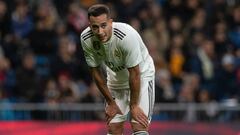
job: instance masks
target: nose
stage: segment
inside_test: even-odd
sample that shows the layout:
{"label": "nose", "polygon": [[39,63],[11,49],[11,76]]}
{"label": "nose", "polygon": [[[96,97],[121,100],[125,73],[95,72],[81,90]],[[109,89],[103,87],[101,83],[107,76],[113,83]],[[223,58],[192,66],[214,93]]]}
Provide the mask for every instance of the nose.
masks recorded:
{"label": "nose", "polygon": [[100,27],[98,30],[98,35],[102,35],[104,33],[102,28]]}

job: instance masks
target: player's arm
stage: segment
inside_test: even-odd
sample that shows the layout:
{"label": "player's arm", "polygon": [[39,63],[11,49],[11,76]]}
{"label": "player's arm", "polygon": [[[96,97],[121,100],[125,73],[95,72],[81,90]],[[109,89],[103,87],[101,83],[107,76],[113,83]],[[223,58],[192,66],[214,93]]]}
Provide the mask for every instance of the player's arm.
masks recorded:
{"label": "player's arm", "polygon": [[130,109],[136,106],[138,106],[139,102],[140,88],[140,77],[141,75],[139,65],[141,63],[142,59],[140,47],[138,39],[136,36],[137,33],[132,32],[128,32],[126,37],[123,41],[122,43],[123,45],[121,46],[123,50],[124,53],[125,51],[125,66],[127,67],[129,74],[130,95]]}
{"label": "player's arm", "polygon": [[132,108],[136,106],[138,106],[139,101],[140,85],[140,74],[139,67],[138,65],[131,68],[128,68],[129,74],[129,82],[131,94],[130,97],[130,108]]}
{"label": "player's arm", "polygon": [[132,28],[132,32],[127,33],[127,35],[125,39],[124,39],[122,43],[123,43],[122,47],[123,51],[125,54],[125,65],[128,69],[129,75],[130,95],[130,111],[132,118],[138,122],[145,127],[149,126],[148,125],[148,119],[146,115],[145,115],[143,111],[139,106],[139,97],[140,93],[141,77],[140,69],[139,65],[143,59],[142,56],[141,52],[141,48],[140,41],[141,39],[138,33]]}
{"label": "player's arm", "polygon": [[139,109],[139,103],[140,87],[140,81],[141,83],[140,74],[139,65],[135,66],[131,68],[128,68],[129,73],[129,77],[130,93],[130,110],[133,118],[145,127],[149,126],[148,125],[148,119],[146,115],[144,113],[140,107]]}
{"label": "player's arm", "polygon": [[102,61],[103,60],[98,59],[98,57],[95,53],[91,46],[93,44],[85,42],[85,40],[81,38],[81,42],[85,58],[86,62],[90,68],[91,73],[93,78],[94,79],[97,86],[100,91],[105,98],[106,101],[108,105],[114,103],[116,103],[115,102],[112,97],[109,91],[107,86],[103,75],[101,71],[100,70],[99,66],[101,65]]}
{"label": "player's arm", "polygon": [[108,105],[111,104],[115,103],[115,102],[110,93],[106,84],[106,82],[102,73],[103,72],[101,72],[99,67],[91,67],[90,70],[93,78],[98,88],[104,97]]}
{"label": "player's arm", "polygon": [[102,73],[99,67],[91,67],[90,70],[93,78],[98,88],[104,97],[107,103],[107,105],[105,109],[107,123],[109,124],[110,122],[116,114],[122,114],[122,113],[116,103],[112,97],[108,88],[106,84],[106,82]]}

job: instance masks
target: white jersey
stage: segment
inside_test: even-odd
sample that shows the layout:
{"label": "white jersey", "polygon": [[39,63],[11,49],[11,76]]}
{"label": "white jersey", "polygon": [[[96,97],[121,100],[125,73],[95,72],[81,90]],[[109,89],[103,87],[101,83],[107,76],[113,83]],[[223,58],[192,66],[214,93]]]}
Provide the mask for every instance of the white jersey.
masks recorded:
{"label": "white jersey", "polygon": [[84,30],[81,35],[81,43],[84,53],[85,58],[87,63],[89,67],[95,67],[100,66],[103,62],[107,68],[107,84],[110,89],[125,89],[129,88],[129,74],[127,68],[133,67],[139,64],[141,76],[141,78],[145,78],[154,76],[155,72],[154,64],[152,59],[146,47],[137,31],[129,25],[124,23],[113,22],[112,37],[105,43],[101,43],[93,34],[89,27]]}

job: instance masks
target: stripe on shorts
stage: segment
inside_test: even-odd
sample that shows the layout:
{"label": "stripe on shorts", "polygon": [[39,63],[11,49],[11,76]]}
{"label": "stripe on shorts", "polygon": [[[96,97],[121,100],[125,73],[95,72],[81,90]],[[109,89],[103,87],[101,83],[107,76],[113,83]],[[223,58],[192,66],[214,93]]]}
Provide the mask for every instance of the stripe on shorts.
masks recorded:
{"label": "stripe on shorts", "polygon": [[152,80],[148,82],[149,86],[148,87],[148,91],[149,103],[149,107],[148,118],[150,119],[153,112],[152,113],[153,109],[153,104],[154,106],[153,99],[153,89],[154,85],[153,87],[153,81]]}

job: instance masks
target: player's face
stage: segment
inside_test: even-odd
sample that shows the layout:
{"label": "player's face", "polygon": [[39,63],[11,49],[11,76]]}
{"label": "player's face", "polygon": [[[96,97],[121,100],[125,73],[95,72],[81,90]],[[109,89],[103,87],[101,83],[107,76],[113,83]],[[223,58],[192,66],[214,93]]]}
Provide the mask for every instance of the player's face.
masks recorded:
{"label": "player's face", "polygon": [[89,20],[91,29],[94,34],[100,41],[104,43],[105,42],[106,42],[111,38],[112,32],[112,19],[108,18],[106,14],[102,14],[102,15],[94,17],[95,16],[90,16]]}

